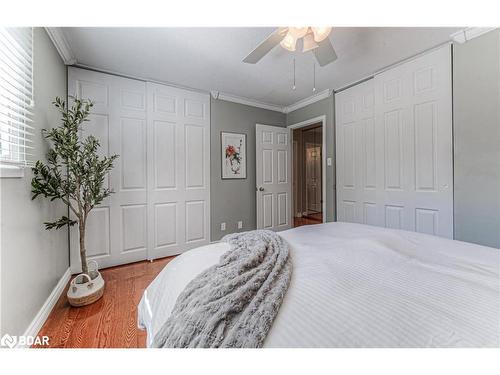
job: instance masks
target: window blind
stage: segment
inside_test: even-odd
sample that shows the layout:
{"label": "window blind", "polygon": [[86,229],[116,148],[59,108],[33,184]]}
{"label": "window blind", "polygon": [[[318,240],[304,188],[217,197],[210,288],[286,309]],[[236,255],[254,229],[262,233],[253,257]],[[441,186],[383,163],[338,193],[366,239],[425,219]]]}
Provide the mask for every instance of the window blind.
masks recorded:
{"label": "window blind", "polygon": [[0,162],[27,167],[33,163],[33,40],[33,28],[4,28],[0,27]]}

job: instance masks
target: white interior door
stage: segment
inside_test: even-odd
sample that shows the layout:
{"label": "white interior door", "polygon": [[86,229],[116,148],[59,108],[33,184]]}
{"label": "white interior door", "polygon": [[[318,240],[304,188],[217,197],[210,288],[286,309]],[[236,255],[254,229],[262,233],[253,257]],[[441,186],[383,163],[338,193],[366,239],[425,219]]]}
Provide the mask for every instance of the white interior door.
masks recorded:
{"label": "white interior door", "polygon": [[[87,133],[95,135],[100,141],[102,154],[119,154],[114,167],[105,183],[115,192],[91,212],[87,223],[86,244],[88,258],[96,260],[101,268],[180,253],[189,248],[209,243],[209,155],[209,96],[179,89],[82,69],[69,67],[68,94],[94,101],[94,105],[89,122],[84,125]],[[72,228],[70,238],[72,272],[80,272],[78,229]]]}
{"label": "white interior door", "polygon": [[291,193],[291,169],[290,132],[288,128],[256,124],[256,193],[257,229],[268,229],[277,231],[287,229],[292,226]]}
{"label": "white interior door", "polygon": [[307,214],[321,212],[321,146],[314,144],[306,143],[305,147],[306,151],[306,171],[305,175],[306,181],[305,180],[306,188],[306,208]]}
{"label": "white interior door", "polygon": [[395,67],[375,76],[374,80],[355,86],[336,95],[338,213],[339,220],[364,223],[437,235],[453,238],[452,127],[451,56],[450,46],[445,46]]}
{"label": "white interior door", "polygon": [[209,96],[168,86],[147,82],[148,114],[148,148],[151,156],[148,165],[148,184],[149,188],[148,205],[148,237],[151,244],[149,258],[153,259],[181,253],[186,250],[209,243],[210,221],[210,131]]}

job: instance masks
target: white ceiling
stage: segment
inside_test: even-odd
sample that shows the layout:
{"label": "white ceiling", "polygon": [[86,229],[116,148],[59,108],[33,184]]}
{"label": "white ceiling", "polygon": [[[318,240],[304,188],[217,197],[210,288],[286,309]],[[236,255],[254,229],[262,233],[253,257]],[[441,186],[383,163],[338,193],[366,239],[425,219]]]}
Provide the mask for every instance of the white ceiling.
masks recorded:
{"label": "white ceiling", "polygon": [[[274,28],[63,28],[64,34],[79,64],[151,80],[166,82],[197,89],[209,91],[213,90],[279,106],[287,106],[312,95],[314,58],[312,53],[289,52],[278,46],[255,65],[242,63],[242,59],[272,32]],[[330,38],[338,56],[336,61],[322,68],[316,65],[316,93],[328,89],[337,89],[371,74],[387,66],[449,40],[449,35],[461,28],[333,28]],[[292,57],[296,57],[296,91],[291,90],[293,80]]]}

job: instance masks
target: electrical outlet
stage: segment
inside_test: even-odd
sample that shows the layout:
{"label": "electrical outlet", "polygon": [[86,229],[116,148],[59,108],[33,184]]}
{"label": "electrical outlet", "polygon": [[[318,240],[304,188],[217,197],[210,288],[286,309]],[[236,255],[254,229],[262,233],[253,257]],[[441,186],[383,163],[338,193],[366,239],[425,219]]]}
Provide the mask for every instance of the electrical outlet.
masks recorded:
{"label": "electrical outlet", "polygon": [[221,231],[225,231],[226,229],[226,223],[224,222],[223,221],[220,225],[220,229]]}
{"label": "electrical outlet", "polygon": [[327,158],[327,166],[332,166],[332,158]]}
{"label": "electrical outlet", "polygon": [[237,224],[238,229],[242,229],[243,227],[243,222],[242,221],[238,221]]}

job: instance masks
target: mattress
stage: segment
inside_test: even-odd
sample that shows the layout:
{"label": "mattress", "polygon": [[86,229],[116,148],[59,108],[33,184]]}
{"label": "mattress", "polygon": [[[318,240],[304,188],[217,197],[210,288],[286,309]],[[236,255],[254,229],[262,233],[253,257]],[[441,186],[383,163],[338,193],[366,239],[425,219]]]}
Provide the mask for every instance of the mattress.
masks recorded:
{"label": "mattress", "polygon": [[[293,265],[292,279],[282,305],[264,344],[265,347],[500,347],[500,297],[499,284],[500,250],[422,234],[349,223],[327,223],[296,228],[278,233],[289,243]],[[210,266],[217,263],[220,256],[230,248],[224,243],[216,243],[186,252],[169,263],[145,291],[138,308],[139,328],[147,329],[148,346],[173,309],[177,296],[194,277]]]}

